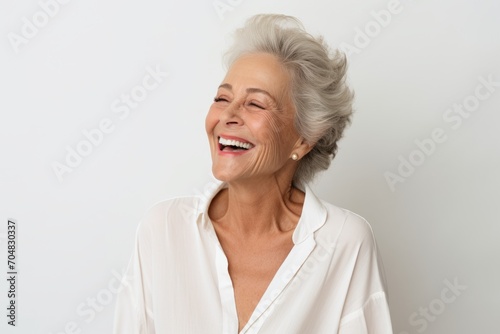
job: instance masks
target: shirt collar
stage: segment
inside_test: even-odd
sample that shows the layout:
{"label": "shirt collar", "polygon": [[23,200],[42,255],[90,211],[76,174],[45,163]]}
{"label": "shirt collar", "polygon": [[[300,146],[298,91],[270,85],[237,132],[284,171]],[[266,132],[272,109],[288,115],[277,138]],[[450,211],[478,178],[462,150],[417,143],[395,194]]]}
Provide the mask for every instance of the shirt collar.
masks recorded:
{"label": "shirt collar", "polygon": [[311,236],[313,236],[315,231],[316,231],[325,224],[327,216],[327,211],[320,199],[316,197],[308,183],[304,185],[305,198],[301,216],[292,237],[294,244],[299,244]]}
{"label": "shirt collar", "polygon": [[[326,223],[327,211],[319,198],[317,198],[308,184],[305,184],[300,186],[305,193],[304,206],[303,204],[302,213],[298,223],[294,231],[292,238],[294,244],[299,244],[309,237],[314,236],[314,232]],[[227,183],[217,180],[213,180],[206,185],[198,203],[197,210],[197,221],[205,228],[209,228],[211,223],[208,214],[208,209],[212,200],[219,191],[227,186]]]}

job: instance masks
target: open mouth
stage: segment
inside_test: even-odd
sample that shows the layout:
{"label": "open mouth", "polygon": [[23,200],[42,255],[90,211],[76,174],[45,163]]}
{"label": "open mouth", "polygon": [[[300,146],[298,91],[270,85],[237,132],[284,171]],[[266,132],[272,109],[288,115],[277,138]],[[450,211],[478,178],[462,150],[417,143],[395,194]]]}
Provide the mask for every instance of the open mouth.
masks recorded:
{"label": "open mouth", "polygon": [[225,152],[241,152],[246,151],[254,147],[252,143],[244,141],[231,139],[221,138],[223,137],[218,137],[219,146],[219,150]]}

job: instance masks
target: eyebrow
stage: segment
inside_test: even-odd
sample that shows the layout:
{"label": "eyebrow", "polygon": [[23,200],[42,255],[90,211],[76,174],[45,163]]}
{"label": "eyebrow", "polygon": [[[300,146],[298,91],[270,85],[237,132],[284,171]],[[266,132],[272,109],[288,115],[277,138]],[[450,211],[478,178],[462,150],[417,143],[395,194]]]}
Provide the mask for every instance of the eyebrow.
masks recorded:
{"label": "eyebrow", "polygon": [[[265,90],[258,88],[247,88],[246,91],[248,93],[262,93],[266,95],[274,101],[276,101],[276,100],[270,93]],[[232,86],[233,85],[226,83],[219,85],[219,88],[225,88],[232,91]]]}

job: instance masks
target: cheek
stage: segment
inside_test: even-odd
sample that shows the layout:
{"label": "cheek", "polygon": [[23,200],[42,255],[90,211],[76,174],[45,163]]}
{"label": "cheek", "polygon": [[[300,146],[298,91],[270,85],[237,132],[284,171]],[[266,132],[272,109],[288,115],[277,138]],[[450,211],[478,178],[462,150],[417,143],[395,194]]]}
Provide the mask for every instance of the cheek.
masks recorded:
{"label": "cheek", "polygon": [[269,114],[271,113],[267,113],[262,115],[257,125],[257,133],[262,134],[261,138],[264,143],[272,143],[276,142],[279,138],[281,133],[285,130],[285,123],[279,118],[274,115]]}
{"label": "cheek", "polygon": [[295,133],[294,129],[293,120],[282,117],[278,117],[275,115],[266,115],[265,119],[262,125],[262,129],[266,128],[265,129],[266,137],[266,141],[270,143],[276,151],[277,150],[282,151],[290,148],[290,141]]}

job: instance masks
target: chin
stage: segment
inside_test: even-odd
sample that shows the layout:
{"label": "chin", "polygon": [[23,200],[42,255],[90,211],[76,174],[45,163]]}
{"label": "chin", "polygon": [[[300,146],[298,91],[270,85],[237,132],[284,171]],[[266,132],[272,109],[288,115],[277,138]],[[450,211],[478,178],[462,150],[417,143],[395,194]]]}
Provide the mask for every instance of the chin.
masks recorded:
{"label": "chin", "polygon": [[212,173],[215,178],[220,181],[227,182],[229,182],[232,178],[232,177],[231,173],[229,173],[222,171],[214,169],[212,169]]}
{"label": "chin", "polygon": [[224,170],[218,169],[212,169],[212,173],[214,177],[218,180],[223,182],[228,183],[236,181],[241,181],[249,178],[245,175],[240,172],[236,173],[234,169],[233,170],[223,169]]}

